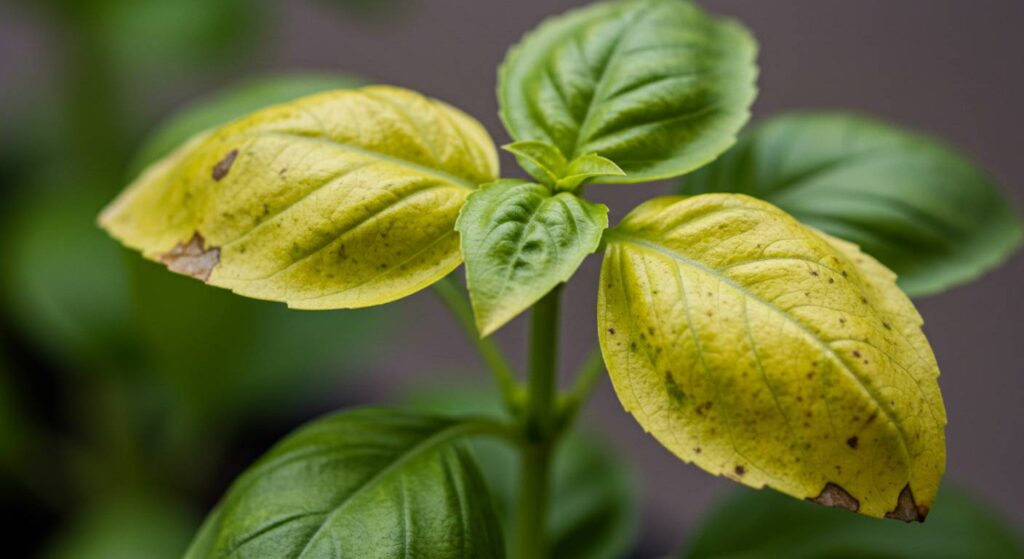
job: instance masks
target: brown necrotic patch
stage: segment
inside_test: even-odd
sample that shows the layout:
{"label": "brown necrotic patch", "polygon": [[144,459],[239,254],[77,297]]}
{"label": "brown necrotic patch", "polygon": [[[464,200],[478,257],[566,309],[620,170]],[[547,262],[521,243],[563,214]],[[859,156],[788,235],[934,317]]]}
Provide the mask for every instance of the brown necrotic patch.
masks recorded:
{"label": "brown necrotic patch", "polygon": [[840,486],[829,481],[818,496],[813,498],[808,498],[808,500],[825,506],[841,508],[854,512],[859,511],[860,504],[858,500]]}
{"label": "brown necrotic patch", "polygon": [[924,507],[919,507],[916,503],[911,489],[908,483],[902,490],[898,498],[896,507],[885,515],[888,518],[901,520],[907,522],[923,522],[927,515],[928,510]]}
{"label": "brown necrotic patch", "polygon": [[212,178],[216,181],[222,180],[228,173],[238,155],[238,149],[233,149],[227,154],[217,163],[213,166],[211,174]]}
{"label": "brown necrotic patch", "polygon": [[206,248],[204,239],[197,231],[187,243],[179,243],[169,251],[160,256],[159,260],[167,266],[171,271],[196,278],[205,282],[208,281],[213,269],[219,264],[220,254],[220,249],[215,247]]}

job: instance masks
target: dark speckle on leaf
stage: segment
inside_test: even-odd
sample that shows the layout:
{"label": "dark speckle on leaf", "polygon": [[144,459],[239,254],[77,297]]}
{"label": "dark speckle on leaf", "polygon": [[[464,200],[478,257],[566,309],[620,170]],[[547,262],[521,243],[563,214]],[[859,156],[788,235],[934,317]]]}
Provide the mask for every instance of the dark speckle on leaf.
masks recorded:
{"label": "dark speckle on leaf", "polygon": [[858,447],[858,437],[856,436],[852,436],[846,440],[846,444],[851,448],[853,449],[857,449]]}
{"label": "dark speckle on leaf", "polygon": [[233,149],[227,154],[217,163],[214,166],[211,173],[212,177],[215,181],[219,181],[226,177],[238,155],[238,149]]}

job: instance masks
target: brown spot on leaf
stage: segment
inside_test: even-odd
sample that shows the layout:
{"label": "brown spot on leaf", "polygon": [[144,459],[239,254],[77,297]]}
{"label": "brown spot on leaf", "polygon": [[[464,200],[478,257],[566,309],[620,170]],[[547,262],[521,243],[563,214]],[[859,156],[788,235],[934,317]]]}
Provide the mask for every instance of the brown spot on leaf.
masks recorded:
{"label": "brown spot on leaf", "polygon": [[829,481],[818,496],[814,498],[808,498],[808,500],[825,506],[841,508],[855,512],[859,510],[860,502],[840,486]]}
{"label": "brown spot on leaf", "polygon": [[895,508],[891,511],[886,513],[886,518],[896,519],[908,522],[923,522],[927,515],[928,511],[927,507],[919,507],[916,503],[911,489],[908,483],[903,489],[900,494]]}
{"label": "brown spot on leaf", "polygon": [[853,449],[857,449],[859,440],[857,436],[852,436],[846,440],[846,444],[851,448]]}
{"label": "brown spot on leaf", "polygon": [[220,181],[227,175],[238,155],[238,149],[233,149],[227,154],[217,163],[214,166],[211,173],[212,177],[215,181]]}
{"label": "brown spot on leaf", "polygon": [[610,335],[615,335],[616,332],[614,328],[608,328],[608,330],[607,330]]}
{"label": "brown spot on leaf", "polygon": [[739,476],[743,476],[746,472],[745,467],[741,465],[737,465],[734,469],[735,473]]}
{"label": "brown spot on leaf", "polygon": [[187,243],[179,243],[169,251],[160,256],[159,260],[167,266],[170,271],[191,276],[205,282],[208,281],[213,269],[220,263],[220,249],[215,247],[206,248],[204,239],[197,231]]}

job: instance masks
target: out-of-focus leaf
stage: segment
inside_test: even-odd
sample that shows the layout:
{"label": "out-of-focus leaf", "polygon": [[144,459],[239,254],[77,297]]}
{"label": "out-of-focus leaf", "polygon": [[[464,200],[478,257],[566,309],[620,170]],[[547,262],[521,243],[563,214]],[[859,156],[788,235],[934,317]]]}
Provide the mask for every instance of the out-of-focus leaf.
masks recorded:
{"label": "out-of-focus leaf", "polygon": [[440,417],[385,409],[362,409],[336,414],[310,423],[281,441],[236,481],[201,530],[186,556],[190,559],[225,559],[239,557],[278,559],[357,557],[367,559],[505,557],[500,526],[490,495],[474,460],[459,439],[475,433],[473,424]]}
{"label": "out-of-focus leaf", "polygon": [[955,489],[943,488],[939,495],[933,512],[923,525],[907,525],[881,521],[817,507],[810,503],[793,500],[769,490],[761,491],[742,490],[719,506],[704,522],[681,557],[688,559],[862,559],[1004,559],[1024,557],[1024,549],[1019,536],[1000,518],[981,504]]}
{"label": "out-of-focus leaf", "polygon": [[736,147],[712,164],[687,178],[682,189],[685,193],[738,192],[770,201],[806,224],[857,244],[896,273],[901,287],[912,297],[932,294],[969,281],[1000,264],[1021,246],[1023,225],[992,179],[960,154],[934,141],[870,119],[844,114],[824,113],[787,115],[771,119],[740,140]]}
{"label": "out-of-focus leaf", "polygon": [[357,308],[382,304],[413,294],[448,274],[462,261],[454,222],[468,194],[479,184],[492,181],[497,176],[497,154],[488,134],[478,122],[448,105],[401,88],[379,86],[322,93],[259,111],[214,131],[201,134],[147,170],[100,215],[101,225],[116,239],[176,271],[248,297],[285,302],[292,308],[317,309]]}
{"label": "out-of-focus leaf", "polygon": [[[572,431],[563,436],[554,460],[550,514],[551,556],[561,559],[618,559],[628,554],[637,536],[639,525],[639,505],[638,484],[627,462],[598,438],[579,431]],[[518,456],[515,450],[497,441],[481,439],[470,442],[501,513],[508,535],[513,520],[517,491]],[[432,386],[412,393],[408,399],[415,408],[436,413],[504,416],[500,397],[492,389],[460,386]]]}
{"label": "out-of-focus leaf", "polygon": [[767,485],[793,496],[873,516],[922,521],[931,507],[945,468],[945,411],[937,380],[939,369],[921,327],[923,321],[908,298],[896,287],[894,274],[849,243],[824,236],[766,202],[738,194],[707,194],[698,196],[656,198],[640,205],[606,235],[607,247],[599,288],[598,325],[601,349],[619,399],[642,426],[677,456],[710,472],[757,488]]}
{"label": "out-of-focus leaf", "polygon": [[756,95],[756,43],[739,23],[713,17],[691,2],[683,0],[629,0],[597,3],[546,20],[510,50],[500,70],[498,90],[502,119],[513,139],[542,141],[559,148],[567,161],[592,152],[614,161],[626,175],[597,177],[597,182],[635,183],[682,175],[707,163],[734,144],[736,134],[749,117],[749,109]]}
{"label": "out-of-focus leaf", "polygon": [[125,373],[164,383],[171,388],[168,405],[197,421],[227,421],[249,411],[275,412],[311,394],[311,390],[327,380],[325,373],[344,363],[343,371],[355,370],[367,352],[352,352],[381,328],[384,315],[379,310],[314,313],[291,312],[279,305],[245,299],[166,272],[161,266],[145,262],[117,246],[95,225],[94,216],[102,204],[85,186],[80,191],[36,189],[33,196],[20,197],[1,237],[7,248],[9,271],[2,279],[2,298],[17,324],[39,346],[74,369],[93,374]]}
{"label": "out-of-focus leaf", "polygon": [[72,520],[70,526],[60,533],[44,557],[49,559],[177,559],[181,557],[197,524],[195,516],[176,503],[143,495],[130,495],[114,498],[99,505],[82,509]]}
{"label": "out-of-focus leaf", "polygon": [[141,170],[169,154],[193,136],[203,131],[217,127],[265,107],[295,100],[304,96],[333,89],[343,89],[366,85],[364,80],[350,76],[319,74],[296,74],[265,77],[242,83],[200,100],[173,115],[164,122],[150,135],[137,156],[132,175],[137,175]]}

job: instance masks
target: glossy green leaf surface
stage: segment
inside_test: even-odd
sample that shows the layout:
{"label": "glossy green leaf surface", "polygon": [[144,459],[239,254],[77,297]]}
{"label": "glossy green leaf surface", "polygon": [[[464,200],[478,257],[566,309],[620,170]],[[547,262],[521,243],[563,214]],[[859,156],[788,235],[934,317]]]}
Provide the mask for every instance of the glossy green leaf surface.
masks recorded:
{"label": "glossy green leaf surface", "polygon": [[305,96],[330,90],[358,87],[365,84],[364,80],[342,75],[295,74],[259,78],[231,87],[200,100],[179,111],[162,123],[150,135],[139,151],[134,168],[136,174],[171,153],[193,136],[203,131],[221,126],[246,115],[272,105],[289,102]]}
{"label": "glossy green leaf surface", "polygon": [[824,236],[763,201],[736,194],[656,198],[638,207],[606,235],[607,249],[602,270],[598,310],[599,340],[619,400],[644,428],[681,459],[753,487],[769,486],[796,497],[873,516],[921,521],[929,512],[945,468],[945,411],[937,381],[939,371],[915,308],[897,287],[892,273],[849,243]]}
{"label": "glossy green leaf surface", "polygon": [[186,559],[220,559],[248,557],[264,559],[302,559],[354,557],[362,559],[424,557],[437,558],[504,557],[504,549],[498,518],[486,486],[471,455],[458,439],[473,432],[473,425],[438,417],[383,409],[364,409],[341,413],[312,422],[280,442],[234,483],[222,501],[209,517],[186,555]]}
{"label": "glossy green leaf surface", "polygon": [[935,511],[924,524],[910,526],[878,521],[836,511],[824,510],[811,504],[790,499],[771,491],[742,491],[728,499],[707,518],[681,556],[690,559],[765,559],[783,557],[790,559],[998,559],[1024,556],[1020,535],[986,507],[957,490],[944,488],[938,496]]}
{"label": "glossy green leaf surface", "polygon": [[626,177],[605,177],[598,182],[636,183],[681,175],[708,163],[734,143],[736,134],[749,117],[749,108],[756,94],[756,44],[745,29],[734,22],[713,17],[686,0],[628,0],[595,4],[546,21],[510,51],[500,71],[498,89],[502,120],[514,139],[542,141],[558,147],[568,161],[592,152],[614,161],[626,173]]}
{"label": "glossy green leaf surface", "polygon": [[[552,557],[560,559],[620,559],[627,556],[635,543],[640,527],[640,503],[639,484],[627,458],[610,446],[600,437],[586,431],[572,430],[561,439],[553,459],[551,504],[549,510],[549,535]],[[471,444],[506,527],[505,533],[512,534],[511,522],[515,517],[518,457],[516,449],[500,441],[481,438],[472,440]],[[414,392],[410,400],[412,406],[434,413],[490,415],[506,419],[499,395],[491,388],[468,387],[462,382],[452,386],[436,385]]]}
{"label": "glossy green leaf surface", "polygon": [[586,256],[597,249],[602,233],[607,226],[607,207],[589,203],[568,192],[554,193],[544,185],[516,180],[501,180],[484,186],[469,196],[456,224],[466,264],[467,283],[479,332],[484,336],[489,335],[537,301],[557,285],[568,280]]}
{"label": "glossy green leaf surface", "polygon": [[201,134],[142,174],[100,217],[101,225],[118,240],[176,271],[249,297],[286,302],[291,307],[309,309],[353,308],[381,304],[412,294],[446,275],[461,262],[454,222],[469,192],[497,176],[497,155],[489,136],[476,121],[448,105],[396,87],[372,87],[319,94],[265,109],[212,132]]}
{"label": "glossy green leaf surface", "polygon": [[710,192],[738,192],[767,200],[809,225],[855,243],[898,274],[900,286],[911,296],[932,294],[969,281],[1001,263],[1022,243],[1022,223],[989,176],[952,150],[929,139],[866,118],[838,113],[784,115],[761,124],[721,159],[684,180],[683,191],[692,194]]}

